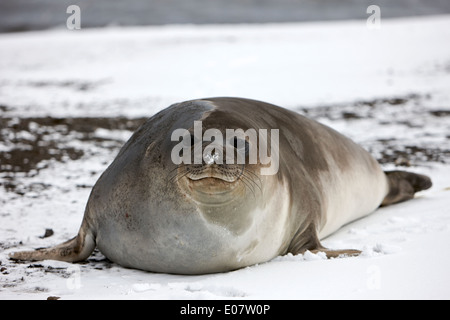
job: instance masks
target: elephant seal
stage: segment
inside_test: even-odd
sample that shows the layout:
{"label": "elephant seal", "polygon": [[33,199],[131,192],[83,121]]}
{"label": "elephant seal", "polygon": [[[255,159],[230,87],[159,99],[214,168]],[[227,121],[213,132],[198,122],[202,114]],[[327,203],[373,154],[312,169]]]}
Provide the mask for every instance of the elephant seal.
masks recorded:
{"label": "elephant seal", "polygon": [[[284,108],[254,100],[224,97],[189,101],[175,104],[151,117],[132,136],[92,189],[78,235],[72,239],[55,247],[11,254],[13,260],[37,260],[50,259],[74,262],[86,259],[96,247],[109,259],[123,266],[155,272],[183,274],[201,274],[228,271],[263,262],[287,253],[297,254],[306,251],[324,251],[328,257],[359,254],[357,249],[330,250],[323,247],[319,240],[329,235],[345,224],[369,214],[381,205],[387,205],[413,198],[415,192],[429,188],[432,180],[425,176],[401,171],[383,172],[376,160],[364,149],[331,128]],[[201,152],[231,129],[247,132],[241,140],[235,137],[211,151],[201,154],[200,161],[194,162],[191,157],[196,145]],[[232,163],[216,161],[226,148],[237,149],[240,143],[239,149],[246,159],[250,159],[250,151],[260,151],[256,160]],[[192,142],[186,146],[172,137],[177,130],[190,133]],[[196,142],[195,125],[201,123],[201,143]],[[191,162],[173,158],[187,150]],[[260,156],[265,153],[279,163],[273,164]],[[250,138],[250,132],[259,134],[256,140]],[[273,172],[262,174],[263,169],[274,168]],[[279,141],[273,138],[277,132]]]}

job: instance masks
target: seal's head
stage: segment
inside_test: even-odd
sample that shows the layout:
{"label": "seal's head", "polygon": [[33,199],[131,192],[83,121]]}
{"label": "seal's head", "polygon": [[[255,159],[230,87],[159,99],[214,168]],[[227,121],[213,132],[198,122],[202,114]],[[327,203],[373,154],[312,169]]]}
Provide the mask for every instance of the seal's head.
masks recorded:
{"label": "seal's head", "polygon": [[251,226],[253,213],[263,201],[262,178],[260,174],[261,164],[251,156],[258,151],[255,141],[251,141],[251,137],[240,134],[228,128],[222,128],[220,124],[206,120],[202,124],[202,129],[196,128],[190,128],[188,136],[183,140],[187,141],[188,146],[182,149],[180,153],[187,153],[186,161],[180,163],[174,171],[176,175],[170,180],[175,180],[181,192],[188,200],[193,202],[206,220],[222,227],[237,235],[246,232]]}
{"label": "seal's head", "polygon": [[[247,140],[234,137],[227,141],[226,139],[221,143],[216,142],[211,144],[199,142],[191,144],[190,152],[195,160],[195,152],[200,150],[202,155],[200,160],[190,164],[181,163],[177,169],[176,179],[183,193],[200,205],[209,206],[223,206],[239,200],[246,196],[256,197],[256,193],[260,188],[261,179],[258,173],[259,167],[257,163],[251,164],[249,160],[250,142]],[[245,161],[238,161],[237,157]]]}

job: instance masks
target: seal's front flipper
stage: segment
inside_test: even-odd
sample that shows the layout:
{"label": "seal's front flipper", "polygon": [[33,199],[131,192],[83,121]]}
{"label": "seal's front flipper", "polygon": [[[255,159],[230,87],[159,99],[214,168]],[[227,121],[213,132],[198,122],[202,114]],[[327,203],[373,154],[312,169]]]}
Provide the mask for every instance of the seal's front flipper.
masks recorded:
{"label": "seal's front flipper", "polygon": [[309,251],[315,254],[320,252],[324,252],[328,258],[335,258],[345,256],[358,256],[361,252],[361,251],[353,249],[334,250],[328,249],[322,246],[318,237],[315,225],[313,223],[304,229],[302,228],[298,230],[293,239],[287,251],[294,255],[303,254],[307,251]]}
{"label": "seal's front flipper", "polygon": [[316,254],[320,252],[324,252],[329,260],[331,258],[346,257],[357,256],[361,254],[361,251],[353,249],[333,250],[322,248],[323,249],[310,250],[311,252]]}
{"label": "seal's front flipper", "polygon": [[32,261],[49,260],[56,260],[70,262],[76,262],[84,260],[92,253],[96,246],[93,235],[89,232],[85,232],[82,226],[78,235],[72,239],[54,247],[48,248],[38,249],[34,251],[30,251],[16,252],[9,255],[10,258],[14,260]]}
{"label": "seal's front flipper", "polygon": [[416,192],[424,190],[429,189],[432,185],[431,179],[427,176],[404,171],[386,171],[385,173],[388,180],[389,187],[389,191],[382,203],[381,206],[384,206],[408,200],[413,198]]}

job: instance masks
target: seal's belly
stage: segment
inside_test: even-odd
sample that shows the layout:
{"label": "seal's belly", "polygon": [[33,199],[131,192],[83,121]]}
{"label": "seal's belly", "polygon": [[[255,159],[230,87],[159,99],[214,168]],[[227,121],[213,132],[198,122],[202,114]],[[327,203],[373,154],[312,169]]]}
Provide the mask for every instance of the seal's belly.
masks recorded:
{"label": "seal's belly", "polygon": [[[267,261],[281,254],[289,242],[285,231],[287,222],[288,212],[285,201],[280,201],[250,214],[255,218],[249,228],[242,233],[237,234],[222,226],[207,219],[198,212],[189,212],[182,215],[175,213],[166,216],[175,219],[164,224],[154,225],[153,221],[161,221],[153,218],[146,221],[140,218],[140,222],[131,232],[126,225],[121,222],[108,221],[98,226],[97,245],[102,253],[109,259],[123,266],[156,272],[192,274],[223,272]],[[275,216],[271,213],[275,211],[281,213]]]}

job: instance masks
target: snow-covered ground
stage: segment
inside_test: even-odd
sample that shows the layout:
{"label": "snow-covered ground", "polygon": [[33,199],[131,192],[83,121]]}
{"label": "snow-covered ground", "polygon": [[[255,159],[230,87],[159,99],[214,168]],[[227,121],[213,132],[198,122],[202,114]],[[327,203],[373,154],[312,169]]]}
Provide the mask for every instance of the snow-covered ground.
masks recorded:
{"label": "snow-covered ground", "polygon": [[[364,21],[292,24],[197,26],[174,26],[43,31],[0,35],[0,299],[45,299],[51,296],[67,299],[321,299],[415,299],[450,299],[450,89],[450,16],[383,20],[381,30],[368,30]],[[199,276],[157,274],[123,268],[108,261],[97,251],[86,263],[74,264],[53,261],[18,263],[9,260],[7,254],[13,251],[55,245],[77,234],[91,187],[135,128],[147,117],[175,102],[209,96],[238,96],[267,101],[298,111],[335,128],[363,145],[388,169],[398,167],[432,176],[434,186],[411,201],[380,209],[370,216],[346,226],[322,242],[328,247],[362,249],[364,253],[360,257],[324,260],[322,256],[310,254],[279,257],[272,261],[232,272]]]}

